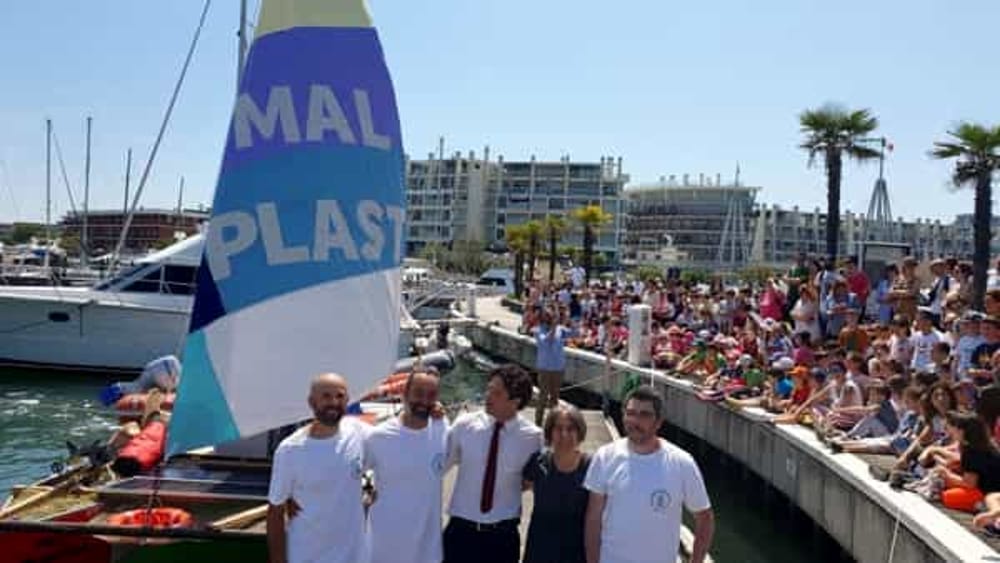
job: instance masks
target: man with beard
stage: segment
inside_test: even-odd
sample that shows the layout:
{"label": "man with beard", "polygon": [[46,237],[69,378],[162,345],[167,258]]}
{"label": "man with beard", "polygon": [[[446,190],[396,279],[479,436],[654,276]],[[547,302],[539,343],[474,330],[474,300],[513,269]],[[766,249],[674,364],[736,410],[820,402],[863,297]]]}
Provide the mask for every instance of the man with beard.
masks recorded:
{"label": "man with beard", "polygon": [[441,561],[442,557],[442,485],[447,449],[447,421],[442,417],[430,418],[438,400],[439,381],[435,373],[415,372],[409,375],[404,390],[405,411],[400,415],[382,423],[373,430],[365,441],[365,466],[374,470],[377,498],[370,509],[371,563],[395,563],[399,561]]}
{"label": "man with beard", "polygon": [[[361,486],[363,446],[368,429],[354,417],[343,417],[349,398],[346,381],[337,374],[323,374],[315,378],[311,385],[308,403],[314,414],[314,420],[282,441],[274,454],[268,502],[267,529],[270,563],[301,562],[352,563],[368,559],[367,536],[364,532],[364,513],[361,500]],[[286,513],[286,503],[294,498],[297,508],[294,520]]]}
{"label": "man with beard", "polygon": [[687,452],[658,437],[657,432],[664,420],[662,399],[650,386],[641,386],[629,393],[624,402],[623,421],[627,437],[603,446],[595,453],[583,485],[590,493],[585,522],[585,546],[588,563],[603,561],[675,561],[678,553],[682,513],[682,505],[693,514],[696,525],[692,562],[701,563],[707,553],[714,531],[714,517],[700,472],[695,462]]}

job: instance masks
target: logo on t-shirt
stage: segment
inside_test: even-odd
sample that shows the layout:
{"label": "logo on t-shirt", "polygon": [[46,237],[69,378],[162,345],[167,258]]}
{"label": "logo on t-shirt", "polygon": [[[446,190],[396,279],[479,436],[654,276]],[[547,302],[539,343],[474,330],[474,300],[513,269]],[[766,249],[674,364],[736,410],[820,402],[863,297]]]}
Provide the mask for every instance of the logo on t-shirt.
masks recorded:
{"label": "logo on t-shirt", "polygon": [[653,492],[650,496],[650,505],[653,512],[660,513],[666,512],[671,503],[671,496],[667,490],[660,489]]}
{"label": "logo on t-shirt", "polygon": [[433,456],[431,463],[431,468],[434,475],[443,475],[445,467],[445,462],[446,458],[444,453],[438,453]]}

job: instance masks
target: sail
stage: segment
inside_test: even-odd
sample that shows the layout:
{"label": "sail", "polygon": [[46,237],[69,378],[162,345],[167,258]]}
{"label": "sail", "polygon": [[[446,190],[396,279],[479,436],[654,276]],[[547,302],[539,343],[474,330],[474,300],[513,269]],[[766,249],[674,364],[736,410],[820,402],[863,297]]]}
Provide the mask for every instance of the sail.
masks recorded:
{"label": "sail", "polygon": [[195,303],[183,354],[183,370],[168,441],[168,455],[253,434],[311,416],[306,401],[309,381],[317,374],[331,372],[345,376],[353,397],[374,386],[390,369],[397,356],[400,302],[399,277],[404,223],[403,154],[395,96],[377,34],[362,0],[264,0],[231,120],[199,274]]}

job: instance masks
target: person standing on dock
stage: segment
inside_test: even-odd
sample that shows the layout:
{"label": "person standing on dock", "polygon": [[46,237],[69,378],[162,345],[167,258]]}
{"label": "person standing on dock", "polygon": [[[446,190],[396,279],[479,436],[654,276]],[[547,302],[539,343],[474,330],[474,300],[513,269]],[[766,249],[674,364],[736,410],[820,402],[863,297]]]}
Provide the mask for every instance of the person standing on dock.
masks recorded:
{"label": "person standing on dock", "polygon": [[450,517],[443,537],[444,563],[465,563],[471,561],[486,563],[516,563],[519,559],[520,547],[519,526],[521,511],[522,469],[532,455],[542,448],[542,434],[539,428],[518,414],[529,402],[532,394],[530,376],[520,367],[507,363],[488,372],[485,399],[485,410],[463,414],[455,420],[448,437],[448,466],[459,465],[449,508]]}
{"label": "person standing on dock", "polygon": [[[349,399],[347,384],[344,378],[333,373],[316,376],[311,385],[308,402],[315,419],[282,441],[274,454],[268,499],[267,532],[270,563],[299,562],[354,563],[368,559],[368,537],[364,532],[364,514],[361,495],[361,479],[363,468],[363,445],[368,431],[363,422],[353,417],[344,417]],[[294,518],[289,518],[286,503],[293,498],[298,507]]]}
{"label": "person standing on dock", "polygon": [[565,349],[567,339],[573,335],[574,331],[558,322],[558,317],[553,310],[543,312],[540,325],[536,328],[535,339],[537,349],[536,360],[536,368],[538,375],[538,385],[540,392],[535,412],[535,426],[541,426],[546,408],[553,408],[558,404],[561,385],[565,369],[566,358]]}
{"label": "person standing on dock", "polygon": [[691,562],[703,563],[714,533],[714,516],[700,471],[690,454],[659,437],[657,433],[664,421],[663,400],[652,387],[643,385],[633,390],[624,401],[623,423],[628,436],[597,449],[583,484],[590,492],[585,522],[585,544],[588,563],[631,561],[653,561],[674,562],[679,552],[682,506],[694,514],[695,538]]}
{"label": "person standing on dock", "polygon": [[396,563],[402,556],[411,561],[442,561],[442,488],[447,446],[447,420],[443,417],[437,418],[430,416],[438,400],[439,380],[434,373],[414,372],[409,375],[404,388],[404,413],[378,425],[370,434],[365,443],[365,467],[374,470],[377,496],[370,510],[371,563]]}
{"label": "person standing on dock", "polygon": [[531,484],[534,500],[525,548],[523,563],[585,563],[585,557],[583,536],[584,520],[588,499],[588,491],[583,488],[583,480],[589,467],[589,456],[579,448],[586,435],[586,423],[580,411],[571,405],[559,405],[549,412],[544,425],[544,435],[547,448],[533,455],[523,469],[523,479]]}

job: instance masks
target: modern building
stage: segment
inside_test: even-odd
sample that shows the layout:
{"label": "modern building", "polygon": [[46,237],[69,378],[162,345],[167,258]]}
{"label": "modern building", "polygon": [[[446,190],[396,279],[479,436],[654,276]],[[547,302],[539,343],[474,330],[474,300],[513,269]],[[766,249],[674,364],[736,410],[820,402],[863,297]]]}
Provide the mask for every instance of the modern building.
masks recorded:
{"label": "modern building", "polygon": [[701,174],[695,183],[686,173],[679,182],[675,176],[665,177],[656,183],[639,185],[625,190],[626,225],[622,243],[624,264],[653,264],[660,266],[712,268],[720,265],[739,266],[749,261],[752,213],[759,187],[743,186],[735,182],[725,186],[718,174],[714,180]]}
{"label": "modern building", "polygon": [[[622,240],[623,263],[630,265],[647,264],[664,267],[711,269],[737,269],[750,264],[785,268],[801,253],[816,256],[826,254],[826,215],[818,208],[804,210],[795,205],[789,208],[757,201],[761,188],[740,185],[737,181],[725,186],[717,174],[714,182],[703,174],[695,181],[685,174],[679,182],[674,175],[655,183],[635,186],[625,189],[626,225]],[[890,242],[904,242],[911,245],[911,254],[921,260],[949,256],[971,259],[973,239],[972,215],[958,215],[952,223],[920,218],[909,222],[897,217],[888,230]],[[847,210],[841,217],[838,256],[857,254],[861,241],[876,239],[875,228],[867,229],[867,216]],[[1000,254],[1000,216],[993,218],[992,254]],[[883,231],[876,238],[886,238]]]}
{"label": "modern building", "polygon": [[[610,264],[618,260],[618,245],[624,225],[622,207],[622,194],[628,178],[622,171],[622,158],[603,157],[597,162],[574,162],[568,156],[556,161],[539,161],[534,157],[526,161],[505,161],[502,156],[491,162],[488,147],[480,159],[471,150],[466,157],[458,152],[445,159],[442,142],[436,155],[431,153],[426,160],[408,160],[406,169],[407,197],[407,253],[411,255],[430,243],[446,244],[458,240],[476,240],[492,246],[503,247],[507,227],[555,215],[565,217],[571,225],[570,212],[588,205],[598,205],[613,216],[613,221],[598,234],[595,251],[604,254]],[[582,247],[582,231],[572,227],[560,245]]]}
{"label": "modern building", "polygon": [[[161,245],[166,241],[174,241],[179,233],[186,235],[197,234],[200,226],[210,218],[210,211],[186,209],[179,212],[175,209],[140,209],[135,212],[123,250],[142,253]],[[92,210],[87,213],[88,246],[93,254],[113,251],[117,244],[127,215],[121,210]],[[82,241],[83,215],[69,213],[59,222],[64,236],[73,236]]]}

